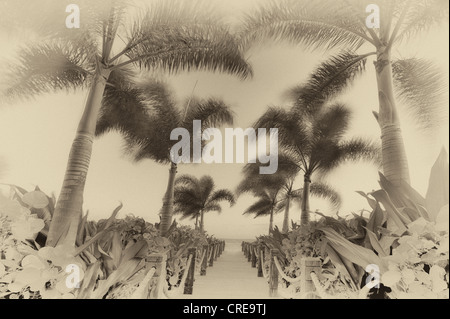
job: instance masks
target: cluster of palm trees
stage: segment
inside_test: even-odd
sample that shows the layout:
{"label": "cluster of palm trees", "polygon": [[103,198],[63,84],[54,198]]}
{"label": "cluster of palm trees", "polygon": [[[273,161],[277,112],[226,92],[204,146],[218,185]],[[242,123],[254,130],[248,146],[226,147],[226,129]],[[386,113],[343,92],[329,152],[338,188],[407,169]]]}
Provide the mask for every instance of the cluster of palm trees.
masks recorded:
{"label": "cluster of palm trees", "polygon": [[[245,79],[252,76],[252,69],[244,54],[253,44],[271,39],[275,41],[287,41],[307,49],[344,49],[318,68],[305,85],[291,91],[295,101],[289,110],[271,107],[254,125],[258,127],[278,127],[282,147],[280,173],[275,176],[248,178],[249,183],[267,178],[269,182],[258,185],[273,185],[265,188],[242,185],[238,192],[252,190],[261,200],[247,211],[260,215],[274,212],[285,207],[285,230],[288,224],[290,202],[299,197],[302,201],[302,223],[308,223],[309,194],[324,196],[339,204],[339,196],[328,186],[312,181],[313,176],[327,172],[345,160],[372,156],[375,146],[362,140],[343,140],[348,125],[350,109],[331,100],[360,74],[369,57],[375,56],[376,80],[379,97],[379,111],[373,113],[381,128],[381,163],[384,174],[395,185],[409,182],[409,172],[395,99],[395,88],[398,97],[408,102],[412,110],[428,115],[428,124],[433,123],[432,110],[437,106],[442,87],[432,64],[416,58],[393,60],[391,54],[398,43],[407,39],[445,19],[448,13],[448,2],[444,0],[379,0],[381,10],[380,29],[371,29],[364,24],[368,0],[349,0],[327,1],[287,0],[273,2],[246,16],[237,33],[231,33],[229,27],[200,3],[188,1],[159,1],[129,22],[130,15],[127,10],[133,7],[124,1],[104,0],[94,6],[91,1],[79,0],[83,17],[82,28],[68,30],[62,25],[51,25],[44,29],[45,37],[20,51],[18,62],[9,68],[8,86],[3,95],[8,98],[25,97],[67,89],[89,89],[88,96],[69,156],[63,184],[48,234],[47,245],[55,246],[62,241],[74,244],[79,221],[82,213],[83,193],[95,136],[113,130],[121,131],[135,160],[148,158],[170,166],[170,175],[161,213],[160,229],[162,234],[169,228],[174,210],[174,195],[179,200],[174,211],[182,210],[199,219],[201,229],[204,212],[219,209],[218,202],[221,198],[233,203],[229,193],[213,190],[213,183],[207,179],[183,177],[175,184],[177,167],[170,159],[170,131],[175,127],[188,127],[193,119],[200,119],[205,126],[232,123],[230,107],[218,99],[197,100],[191,96],[184,105],[176,105],[166,85],[155,80],[158,75],[196,69],[225,72]],[[302,190],[293,189],[293,180],[301,171],[304,181]],[[411,73],[430,80],[435,84],[426,86]],[[362,54],[356,52],[371,45],[375,51]],[[244,174],[254,175],[254,170],[249,163]]]}
{"label": "cluster of palm trees", "polygon": [[[289,213],[291,201],[301,202],[301,225],[308,226],[310,211],[309,199],[310,194],[330,200],[335,209],[341,204],[340,196],[333,188],[321,181],[325,175],[340,164],[347,161],[364,159],[379,164],[379,148],[375,143],[358,138],[344,139],[348,129],[352,111],[345,105],[334,101],[335,97],[351,83],[356,73],[361,71],[363,61],[354,64],[338,75],[335,71],[340,64],[353,57],[346,54],[331,59],[323,63],[315,69],[309,79],[303,84],[289,91],[293,101],[289,109],[270,107],[255,123],[255,127],[268,127],[277,128],[280,151],[278,172],[273,175],[259,175],[256,169],[257,164],[249,163],[244,168],[244,179],[238,187],[238,194],[249,192],[259,197],[259,201],[247,209],[246,214],[252,213],[257,216],[270,215],[270,223],[269,230],[272,230],[273,214],[285,209],[282,232],[286,233],[289,229]],[[299,189],[293,189],[295,179],[299,174],[303,175],[303,187]],[[311,181],[317,174],[319,178],[315,182]]]}

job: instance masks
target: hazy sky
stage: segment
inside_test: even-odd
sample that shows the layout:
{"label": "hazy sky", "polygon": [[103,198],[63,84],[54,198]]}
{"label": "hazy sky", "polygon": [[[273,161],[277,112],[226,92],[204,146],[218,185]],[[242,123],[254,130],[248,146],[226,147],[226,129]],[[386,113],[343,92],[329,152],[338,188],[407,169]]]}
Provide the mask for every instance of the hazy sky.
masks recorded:
{"label": "hazy sky", "polygon": [[[69,151],[86,97],[86,91],[73,94],[51,94],[38,97],[34,100],[5,105],[0,107],[0,162],[6,162],[6,169],[0,182],[17,184],[30,190],[37,184],[46,192],[58,194],[61,186]],[[271,105],[284,105],[283,92],[295,85],[302,83],[318,63],[329,56],[320,52],[309,53],[300,47],[268,43],[247,53],[254,70],[254,78],[243,81],[228,75],[198,72],[173,76],[168,79],[178,99],[182,100],[190,95],[196,82],[195,95],[199,97],[213,96],[222,98],[231,105],[236,114],[235,127],[247,128]],[[167,183],[169,167],[146,160],[136,164],[122,154],[122,138],[117,134],[111,133],[96,140],[85,190],[84,209],[89,211],[92,219],[107,218],[120,200],[125,205],[118,217],[132,214],[142,217],[151,222],[157,221]],[[430,169],[442,146],[448,150],[448,121],[437,133],[429,134],[417,131],[411,120],[401,107],[402,121],[406,147],[410,163],[412,184],[420,193],[425,194]],[[347,103],[354,113],[349,135],[378,139],[380,134],[378,125],[372,115],[372,110],[378,110],[378,103],[374,70],[371,60],[367,65],[367,72],[339,100]],[[210,213],[205,218],[205,227],[209,233],[224,238],[252,238],[268,231],[268,216],[256,219],[241,214],[255,200],[250,196],[242,196],[234,207],[224,209],[222,214]],[[327,182],[339,190],[344,200],[340,214],[347,214],[367,207],[365,200],[354,192],[358,190],[369,191],[377,188],[377,169],[367,164],[348,164],[338,169],[328,176]],[[440,29],[413,40],[394,51],[395,55],[403,57],[425,57],[438,63],[444,70],[448,70],[448,24]],[[214,178],[217,187],[235,189],[240,180],[241,164],[179,164],[178,174],[192,174],[198,177],[208,174]],[[240,13],[251,10],[260,0],[241,0],[225,1],[210,1],[236,22]],[[21,43],[16,35],[12,36],[7,28],[0,29],[0,60],[11,58],[16,53],[14,44]],[[312,199],[311,207],[313,211],[317,208],[328,214],[332,214],[326,203]],[[300,214],[299,207],[294,206],[291,210],[291,218],[298,221]],[[281,226],[282,214],[275,216],[275,224]],[[448,118],[448,111],[442,116]],[[302,178],[297,183],[300,188]]]}

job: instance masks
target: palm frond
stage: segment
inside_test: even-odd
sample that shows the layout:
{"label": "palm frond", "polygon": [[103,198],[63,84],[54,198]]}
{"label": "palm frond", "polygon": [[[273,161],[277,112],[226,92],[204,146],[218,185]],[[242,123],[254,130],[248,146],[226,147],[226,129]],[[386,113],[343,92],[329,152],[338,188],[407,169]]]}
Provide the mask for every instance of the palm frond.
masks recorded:
{"label": "palm frond", "polygon": [[135,118],[137,124],[140,123],[143,125],[130,126],[131,131],[123,132],[126,138],[126,142],[124,151],[133,155],[133,160],[138,161],[145,159],[151,159],[159,163],[168,163],[170,159],[169,154],[170,147],[177,141],[170,140],[170,135],[172,130],[180,126],[181,120],[181,114],[174,101],[173,95],[166,83],[150,79],[146,79],[137,83],[137,87],[140,93],[140,98],[145,109],[145,113],[141,119]]}
{"label": "palm frond", "polygon": [[202,120],[202,129],[213,127],[217,127],[224,124],[233,125],[233,118],[234,114],[229,105],[227,105],[224,101],[217,99],[213,98],[203,99],[197,99],[193,98],[189,100],[190,104],[186,106],[187,110],[185,119],[182,125],[188,130],[192,131],[192,126],[193,120]]}
{"label": "palm frond", "polygon": [[442,116],[444,108],[448,105],[448,81],[440,68],[429,61],[422,59],[412,58],[394,61],[392,64],[393,74],[393,81],[397,96],[404,104],[419,128],[425,130],[432,130],[438,128],[440,124],[445,123],[445,118]]}
{"label": "palm frond", "polygon": [[207,205],[214,205],[219,202],[223,201],[227,201],[232,207],[234,205],[236,201],[233,193],[227,189],[219,189],[221,190],[214,191],[211,195],[208,201]]}
{"label": "palm frond", "polygon": [[4,80],[4,84],[5,88],[2,94],[5,98],[11,99],[23,97],[27,98],[46,93],[57,92],[63,90],[69,91],[81,88],[88,87],[92,72],[95,68],[96,48],[89,43],[84,43],[84,46],[78,46],[54,41],[50,43],[38,44],[25,47],[18,53],[17,61],[7,67],[8,72]]}
{"label": "palm frond", "polygon": [[185,174],[178,176],[175,181],[175,185],[185,185],[189,187],[199,188],[199,181],[195,176],[186,174]]}
{"label": "palm frond", "polygon": [[205,212],[203,213],[205,213],[209,212],[214,211],[220,214],[222,211],[222,207],[218,204],[210,204],[206,205],[203,211]]}
{"label": "palm frond", "polygon": [[[406,17],[401,26],[399,26],[401,30],[394,40],[399,43],[409,39],[413,38],[418,34],[429,30],[446,22],[448,23],[449,11],[449,2],[446,0],[422,0],[416,1],[407,7]],[[400,2],[399,9],[404,11],[406,8],[404,4]]]}
{"label": "palm frond", "polygon": [[200,191],[202,202],[205,204],[210,197],[212,196],[215,185],[214,181],[212,177],[208,175],[205,175],[200,178],[198,183]]}
{"label": "palm frond", "polygon": [[261,42],[268,39],[276,41],[286,41],[296,44],[301,44],[307,48],[315,49],[326,47],[324,48],[344,47],[355,49],[359,48],[365,41],[371,41],[370,37],[366,33],[365,27],[355,15],[353,11],[347,6],[338,1],[318,1],[287,0],[283,1],[272,1],[268,6],[261,6],[258,11],[247,15],[244,21],[244,25],[240,33],[240,39],[242,47],[246,49],[252,44]]}
{"label": "palm frond", "polygon": [[271,211],[272,207],[272,202],[266,198],[259,198],[259,200],[254,203],[245,210],[243,214],[244,215],[254,214],[256,219],[257,216],[258,217],[265,215],[269,215]]}
{"label": "palm frond", "polygon": [[236,195],[239,196],[243,194],[252,194],[256,196],[260,196],[269,192],[269,193],[275,190],[277,191],[281,190],[286,183],[286,177],[279,174],[264,174],[250,175],[244,174],[244,178],[239,184],[236,189]]}
{"label": "palm frond", "polygon": [[263,113],[253,125],[254,129],[261,128],[265,128],[267,132],[271,128],[278,128],[278,142],[281,147],[289,147],[294,146],[298,148],[307,149],[309,147],[308,143],[311,137],[311,133],[307,125],[304,125],[306,118],[294,112],[289,111],[279,107],[269,107],[266,112]]}
{"label": "palm frond", "polygon": [[158,2],[146,12],[144,16],[135,23],[129,33],[125,54],[129,60],[121,63],[119,67],[124,64],[133,63],[150,70],[161,69],[170,73],[195,69],[226,72],[245,78],[252,75],[251,67],[243,57],[236,41],[229,31],[210,10],[206,9],[208,5],[204,2],[194,1],[165,1]]}
{"label": "palm frond", "polygon": [[368,162],[378,166],[379,168],[381,165],[381,148],[379,144],[372,141],[367,140],[360,138],[355,138],[344,142],[339,145],[340,152],[339,161],[360,161],[360,160]]}
{"label": "palm frond", "polygon": [[324,110],[320,113],[315,116],[313,120],[313,138],[317,140],[322,139],[330,140],[335,141],[339,141],[347,131],[348,129],[351,117],[351,112],[349,108],[345,105],[340,103],[335,103]]}
{"label": "palm frond", "polygon": [[310,186],[310,191],[311,195],[317,198],[321,198],[325,199],[330,202],[333,208],[337,210],[338,209],[339,209],[342,203],[342,199],[339,193],[333,188],[325,183],[313,182]]}
{"label": "palm frond", "polygon": [[325,102],[344,92],[353,82],[356,77],[363,73],[367,59],[370,54],[362,55],[357,55],[349,50],[338,54],[321,63],[312,73],[305,84],[293,88],[286,93],[294,102],[296,110],[303,113],[312,114],[316,113],[324,106]]}
{"label": "palm frond", "polygon": [[122,134],[125,138],[132,139],[138,139],[145,136],[145,132],[151,124],[147,111],[146,102],[141,90],[138,89],[131,74],[127,73],[123,70],[117,70],[112,72],[108,80],[108,84],[105,88],[104,96],[102,100],[102,105],[96,127],[96,136],[100,136],[110,131],[116,130]]}
{"label": "palm frond", "polygon": [[273,210],[274,214],[276,214],[280,212],[286,208],[287,200],[286,202],[286,198],[285,200],[281,200],[277,202]]}

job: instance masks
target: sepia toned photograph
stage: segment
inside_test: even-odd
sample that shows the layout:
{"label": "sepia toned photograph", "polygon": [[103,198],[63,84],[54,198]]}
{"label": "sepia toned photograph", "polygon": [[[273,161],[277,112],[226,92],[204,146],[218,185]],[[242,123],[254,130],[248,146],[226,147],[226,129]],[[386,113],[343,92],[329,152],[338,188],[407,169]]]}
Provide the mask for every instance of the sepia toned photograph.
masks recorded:
{"label": "sepia toned photograph", "polygon": [[449,299],[449,0],[0,0],[0,299],[0,303],[15,299],[174,299],[174,315],[238,316],[245,313],[263,317],[274,314],[281,299]]}

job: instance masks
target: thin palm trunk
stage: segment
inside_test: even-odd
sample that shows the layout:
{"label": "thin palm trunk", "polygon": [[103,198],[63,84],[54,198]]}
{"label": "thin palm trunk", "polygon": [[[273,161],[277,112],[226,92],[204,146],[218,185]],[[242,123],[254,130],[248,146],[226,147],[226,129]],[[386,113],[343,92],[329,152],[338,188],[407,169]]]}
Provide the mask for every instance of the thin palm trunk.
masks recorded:
{"label": "thin palm trunk", "polygon": [[195,230],[199,229],[198,228],[198,225],[199,217],[200,216],[196,215],[195,222]]}
{"label": "thin palm trunk", "polygon": [[273,229],[273,209],[271,209],[270,214],[269,229],[269,236],[272,233]]}
{"label": "thin palm trunk", "polygon": [[169,178],[166,192],[163,201],[163,206],[161,210],[159,231],[161,236],[165,236],[170,227],[172,223],[173,212],[174,196],[174,187],[175,179],[177,171],[177,164],[172,162],[169,171]]}
{"label": "thin palm trunk", "polygon": [[76,234],[79,222],[82,214],[83,194],[92,151],[93,140],[104,91],[106,83],[110,73],[109,69],[101,69],[93,79],[84,110],[82,117],[79,123],[76,135],[71,147],[68,162],[62,187],[53,216],[48,235],[46,245],[49,246],[55,246],[62,241],[69,245],[75,245]]}
{"label": "thin palm trunk", "polygon": [[391,56],[390,49],[384,47],[377,50],[377,61],[375,62],[379,100],[379,113],[377,117],[378,122],[381,129],[382,153],[382,164],[383,172],[387,179],[396,186],[400,186],[402,182],[410,183],[409,168],[402,136],[399,119],[393,92]]}
{"label": "thin palm trunk", "polygon": [[282,231],[284,233],[288,233],[289,229],[289,218],[290,200],[290,196],[288,195],[286,199],[286,203],[284,217]]}
{"label": "thin palm trunk", "polygon": [[205,211],[201,210],[200,215],[200,231],[203,232],[204,230],[204,212]]}
{"label": "thin palm trunk", "polygon": [[309,224],[309,219],[310,207],[309,202],[310,188],[311,180],[309,175],[305,175],[304,177],[303,194],[301,210],[301,225],[305,226]]}

